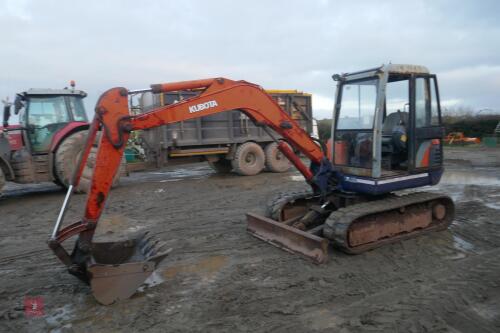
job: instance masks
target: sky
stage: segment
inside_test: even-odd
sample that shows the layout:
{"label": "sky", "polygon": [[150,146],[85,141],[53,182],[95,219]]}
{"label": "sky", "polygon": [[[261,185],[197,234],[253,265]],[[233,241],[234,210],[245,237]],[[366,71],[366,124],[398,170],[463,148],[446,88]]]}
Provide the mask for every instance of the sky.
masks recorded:
{"label": "sky", "polygon": [[99,95],[109,88],[121,86],[131,89],[148,88],[149,84],[214,77],[224,77],[256,83],[268,89],[296,89],[313,94],[314,116],[319,119],[331,117],[335,84],[331,78],[332,74],[371,68],[389,62],[425,65],[438,76],[442,105],[447,108],[467,107],[477,111],[487,108],[500,109],[500,1],[453,1],[437,0],[389,1],[263,0],[241,1],[220,0],[132,1],[107,1],[0,0],[0,97],[14,99],[15,93],[32,88],[61,88],[68,85],[69,80],[75,80],[78,88],[87,91],[86,107],[91,113]]}

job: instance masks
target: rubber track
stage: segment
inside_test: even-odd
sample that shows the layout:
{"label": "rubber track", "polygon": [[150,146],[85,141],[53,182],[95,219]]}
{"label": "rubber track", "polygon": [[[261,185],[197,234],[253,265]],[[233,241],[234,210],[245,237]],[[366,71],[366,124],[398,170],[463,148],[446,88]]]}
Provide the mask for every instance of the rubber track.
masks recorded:
{"label": "rubber track", "polygon": [[303,190],[301,191],[288,192],[277,194],[267,205],[266,216],[277,221],[280,221],[280,214],[283,207],[288,203],[290,203],[300,199],[304,199],[308,197],[314,196],[311,190]]}
{"label": "rubber track", "polygon": [[[385,239],[379,242],[374,242],[371,246],[367,245],[362,245],[363,249],[360,251],[348,245],[348,231],[352,222],[364,216],[388,211],[415,204],[427,202],[439,199],[444,199],[452,201],[448,196],[437,193],[421,192],[398,196],[393,194],[383,199],[357,204],[342,208],[332,213],[326,221],[324,227],[323,234],[332,241],[334,246],[338,247],[343,251],[349,253],[360,253],[388,243],[412,237],[427,231],[427,229],[402,235],[403,236],[396,236],[392,239]],[[453,210],[452,215],[448,222],[444,225],[440,225],[439,228],[434,227],[429,230],[444,229],[453,221]]]}

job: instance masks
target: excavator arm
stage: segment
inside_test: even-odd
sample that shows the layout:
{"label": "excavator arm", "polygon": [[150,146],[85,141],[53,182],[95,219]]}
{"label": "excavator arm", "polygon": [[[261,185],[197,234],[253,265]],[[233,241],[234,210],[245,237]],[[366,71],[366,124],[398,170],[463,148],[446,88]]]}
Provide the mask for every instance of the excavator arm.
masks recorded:
{"label": "excavator arm", "polygon": [[[193,89],[205,89],[200,95],[174,104],[157,108],[147,113],[136,116],[129,116],[128,97],[128,91],[123,88],[113,88],[104,93],[100,98],[96,107],[96,119],[101,125],[105,135],[102,136],[96,159],[96,166],[86,206],[85,219],[94,224],[101,214],[104,202],[109,192],[114,174],[117,172],[129,134],[132,130],[141,130],[211,115],[231,110],[239,109],[260,126],[273,129],[295,148],[309,158],[314,165],[326,164],[325,155],[318,144],[285,112],[278,105],[260,86],[243,81],[234,81],[222,78],[151,85],[151,92],[156,93]],[[315,182],[313,173],[285,143],[280,143],[278,147],[304,176],[313,187],[319,187]]]}
{"label": "excavator arm", "polygon": [[[117,267],[116,256],[123,256],[124,248],[137,246],[140,255],[146,258],[146,262],[158,262],[166,255],[159,243],[148,238],[133,240],[136,244],[108,244],[97,246],[92,240],[96,226],[104,208],[115,175],[118,171],[125,147],[131,131],[147,129],[236,109],[242,111],[258,125],[263,127],[274,138],[268,127],[277,133],[292,146],[311,160],[311,167],[307,167],[285,142],[280,142],[277,147],[303,175],[316,193],[326,192],[328,174],[331,169],[331,165],[321,148],[260,86],[244,81],[235,81],[223,78],[209,79],[151,85],[151,89],[143,90],[158,93],[185,90],[201,90],[199,95],[171,105],[156,108],[147,113],[134,116],[129,114],[128,96],[131,92],[124,88],[113,88],[101,95],[96,106],[94,119],[89,131],[85,150],[81,157],[77,168],[49,242],[50,247],[62,262],[68,266],[70,272],[86,281],[90,280],[96,297],[102,303],[109,303],[117,299],[128,297],[120,290],[100,298],[96,294],[96,290],[105,290],[108,294],[114,285],[118,285],[115,280],[109,278],[110,274],[126,274],[136,277],[138,282],[121,288],[135,291],[135,284],[143,282],[143,276],[154,268],[154,264],[145,271],[143,266],[134,267],[130,264]],[[72,188],[77,185],[90,151],[100,128],[102,133],[96,158],[94,172],[83,218],[78,222],[61,229],[65,211],[71,196]],[[63,241],[75,235],[79,236],[73,252],[70,256],[61,245]],[[103,268],[108,263],[126,272],[111,272]],[[95,258],[104,256],[99,251],[106,252],[104,263],[98,264]],[[113,250],[117,255],[112,255]]]}

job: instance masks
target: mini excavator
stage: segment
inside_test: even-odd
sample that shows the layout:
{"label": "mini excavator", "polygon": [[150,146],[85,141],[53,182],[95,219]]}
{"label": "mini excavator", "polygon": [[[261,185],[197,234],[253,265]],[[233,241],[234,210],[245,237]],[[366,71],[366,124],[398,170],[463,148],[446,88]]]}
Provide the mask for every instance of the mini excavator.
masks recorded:
{"label": "mini excavator", "polygon": [[[247,82],[220,78],[150,85],[150,89],[130,91],[120,87],[111,89],[102,94],[97,103],[84,150],[79,161],[49,241],[49,247],[68,268],[69,272],[89,284],[97,301],[105,305],[130,297],[168,254],[164,243],[146,233],[135,238],[117,242],[93,242],[93,236],[102,213],[131,131],[146,129],[232,110],[240,110],[261,127],[278,143],[278,148],[298,170],[310,186],[309,191],[284,193],[269,202],[266,217],[247,213],[249,233],[274,245],[303,256],[318,264],[327,261],[329,244],[347,253],[357,254],[389,243],[448,228],[454,217],[454,203],[448,196],[432,192],[414,191],[420,187],[438,184],[443,172],[442,125],[437,78],[422,66],[389,64],[363,71],[333,75],[333,80],[337,82],[331,137],[328,144],[314,141],[260,86]],[[97,136],[99,140],[94,172],[83,218],[62,228],[65,212]],[[198,95],[171,105],[161,106],[143,114],[133,115],[129,113],[128,95],[144,91],[161,93],[193,89]],[[70,255],[61,244],[71,236],[79,236]],[[298,153],[310,160],[310,165],[306,167]]]}

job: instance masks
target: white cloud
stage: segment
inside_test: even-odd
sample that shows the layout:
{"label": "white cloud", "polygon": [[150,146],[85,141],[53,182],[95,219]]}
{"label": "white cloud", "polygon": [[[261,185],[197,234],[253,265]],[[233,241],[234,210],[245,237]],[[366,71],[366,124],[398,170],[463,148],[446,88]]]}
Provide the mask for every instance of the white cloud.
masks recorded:
{"label": "white cloud", "polygon": [[496,1],[376,1],[339,2],[290,0],[238,2],[226,0],[210,1],[117,1],[33,1],[7,0],[0,3],[0,30],[2,34],[2,51],[0,55],[0,98],[33,87],[64,87],[70,79],[76,80],[79,87],[88,91],[88,110],[94,104],[101,92],[113,86],[140,88],[153,83],[221,76],[255,82],[266,88],[301,90],[312,93],[316,118],[330,117],[335,87],[330,74],[373,67],[389,61],[396,63],[413,63],[426,65],[439,77],[442,102],[456,101],[474,107],[500,108],[499,82],[500,78],[500,22],[497,16],[500,11],[500,2]]}
{"label": "white cloud", "polygon": [[0,3],[0,16],[9,16],[24,21],[28,21],[31,19],[31,15],[28,10],[28,6],[29,0],[5,0],[2,7]]}
{"label": "white cloud", "polygon": [[447,99],[445,100],[441,100],[441,105],[443,108],[447,108],[459,106],[464,104],[463,100],[459,99]]}
{"label": "white cloud", "polygon": [[318,94],[312,95],[312,100],[313,114],[316,119],[328,119],[332,118],[333,109],[334,103],[334,96],[330,97],[325,96]]}

